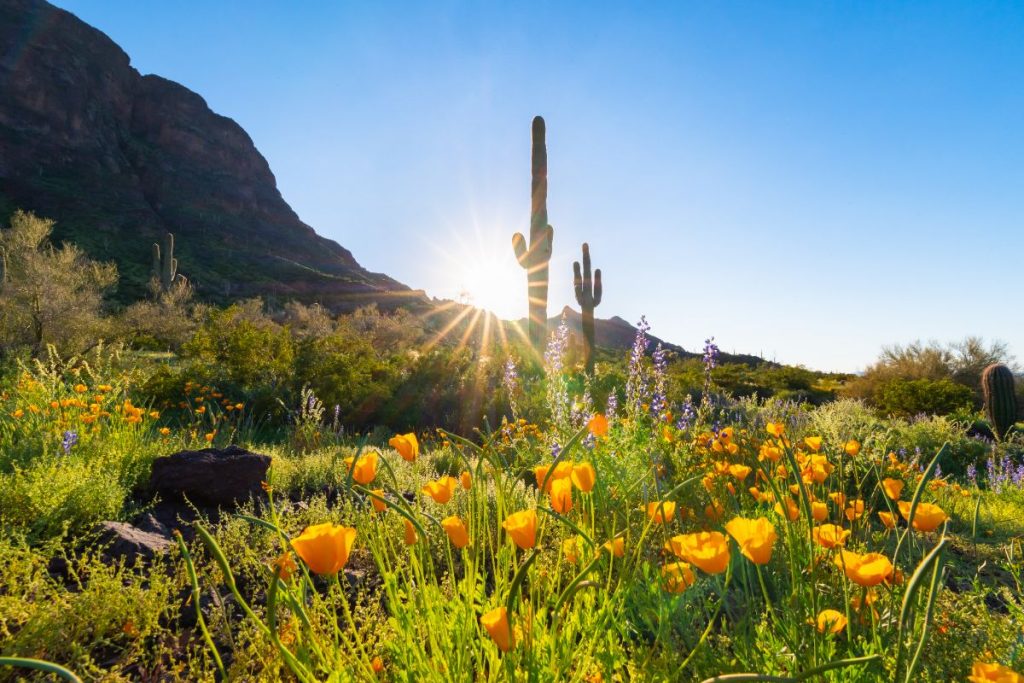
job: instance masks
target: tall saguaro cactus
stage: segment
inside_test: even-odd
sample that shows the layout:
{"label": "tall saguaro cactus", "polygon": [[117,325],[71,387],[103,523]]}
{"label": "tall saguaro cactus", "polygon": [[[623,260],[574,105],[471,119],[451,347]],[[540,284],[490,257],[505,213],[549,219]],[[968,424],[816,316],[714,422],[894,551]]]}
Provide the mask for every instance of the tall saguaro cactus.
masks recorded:
{"label": "tall saguaro cactus", "polygon": [[159,282],[160,290],[167,293],[179,279],[183,281],[184,277],[177,273],[178,262],[174,255],[174,235],[168,231],[163,238],[164,244],[162,250],[160,245],[155,242],[152,246],[153,259],[152,274],[153,278]]}
{"label": "tall saguaro cactus", "polygon": [[517,260],[527,272],[529,304],[529,337],[537,353],[542,353],[546,337],[549,264],[552,252],[553,228],[548,224],[547,207],[547,154],[545,136],[545,123],[542,117],[536,116],[532,123],[532,165],[530,237],[528,245],[522,233],[516,233],[513,237],[513,247]]}
{"label": "tall saguaro cactus", "polygon": [[602,290],[601,269],[596,269],[591,275],[591,259],[588,243],[582,243],[582,270],[579,262],[573,263],[575,297],[581,309],[582,317],[582,330],[584,341],[584,356],[586,371],[589,375],[593,375],[594,371],[595,330],[594,315],[594,308],[600,304],[602,296]]}
{"label": "tall saguaro cactus", "polygon": [[1018,410],[1013,372],[1005,364],[997,363],[984,368],[981,379],[983,397],[985,408],[997,436],[1001,439],[1005,437],[1010,428],[1015,424]]}

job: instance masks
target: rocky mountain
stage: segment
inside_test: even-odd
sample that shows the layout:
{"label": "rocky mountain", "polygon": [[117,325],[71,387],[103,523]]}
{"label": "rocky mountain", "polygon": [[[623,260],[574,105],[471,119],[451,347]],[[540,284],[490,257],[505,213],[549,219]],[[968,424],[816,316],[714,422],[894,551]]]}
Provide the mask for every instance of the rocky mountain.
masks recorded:
{"label": "rocky mountain", "polygon": [[[595,318],[595,344],[598,348],[624,350],[632,347],[638,329],[618,315],[608,319]],[[548,333],[555,332],[564,317],[571,337],[582,339],[582,316],[580,312],[566,305],[559,314],[548,319]],[[695,357],[699,355],[686,351],[681,347],[648,334],[649,344],[648,352],[652,352],[659,343],[682,358]],[[520,324],[526,325],[525,317]]]}
{"label": "rocky mountain", "polygon": [[203,98],[179,84],[155,75],[142,75],[131,66],[129,56],[107,36],[72,15],[41,0],[0,0],[0,222],[18,207],[56,220],[55,239],[75,242],[94,258],[116,261],[122,278],[117,297],[124,302],[144,295],[151,270],[151,245],[167,232],[174,232],[180,269],[205,299],[216,301],[258,295],[274,300],[316,300],[339,311],[364,303],[426,305],[423,295],[386,276],[365,271],[346,248],[320,236],[301,220],[281,196],[268,163],[239,124],[210,110]]}

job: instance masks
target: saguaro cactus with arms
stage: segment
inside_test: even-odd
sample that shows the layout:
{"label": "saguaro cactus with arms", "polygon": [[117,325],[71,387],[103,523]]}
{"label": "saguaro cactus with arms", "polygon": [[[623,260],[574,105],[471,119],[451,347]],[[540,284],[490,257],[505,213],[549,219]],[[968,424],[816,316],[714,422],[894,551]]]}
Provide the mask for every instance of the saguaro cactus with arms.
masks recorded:
{"label": "saguaro cactus with arms", "polygon": [[584,341],[584,356],[586,371],[589,375],[593,375],[594,367],[595,332],[594,313],[594,308],[600,304],[602,295],[601,269],[597,269],[591,276],[591,259],[588,243],[582,243],[582,270],[579,262],[573,262],[575,297],[581,309],[582,317],[582,330]]}
{"label": "saguaro cactus with arms", "polygon": [[553,229],[548,223],[546,200],[547,196],[547,155],[545,137],[545,121],[538,115],[532,122],[532,164],[530,236],[529,245],[521,232],[513,235],[513,246],[516,257],[522,267],[527,271],[529,306],[529,335],[531,343],[538,354],[542,353],[545,341],[547,321],[547,306],[549,275],[549,264],[552,252]]}

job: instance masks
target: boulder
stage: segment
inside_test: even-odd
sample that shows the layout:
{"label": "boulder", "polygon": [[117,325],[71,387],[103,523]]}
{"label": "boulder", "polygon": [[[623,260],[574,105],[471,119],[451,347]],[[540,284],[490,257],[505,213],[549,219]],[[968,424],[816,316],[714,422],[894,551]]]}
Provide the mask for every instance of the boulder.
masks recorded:
{"label": "boulder", "polygon": [[209,448],[196,451],[184,451],[156,459],[152,466],[150,484],[155,491],[166,497],[174,499],[186,499],[194,504],[215,507],[232,507],[253,497],[262,496],[261,483],[265,481],[271,458],[266,455],[253,453],[234,445],[223,449]]}
{"label": "boulder", "polygon": [[139,558],[147,561],[166,551],[173,545],[174,541],[167,536],[144,531],[125,522],[108,521],[101,523],[101,538],[103,543],[108,544],[104,554],[113,559],[124,559],[129,565]]}

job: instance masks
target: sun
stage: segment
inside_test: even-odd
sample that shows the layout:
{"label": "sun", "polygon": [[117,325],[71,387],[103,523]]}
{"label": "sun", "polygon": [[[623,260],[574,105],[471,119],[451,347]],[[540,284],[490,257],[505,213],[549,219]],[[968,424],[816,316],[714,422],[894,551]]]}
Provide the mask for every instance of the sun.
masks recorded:
{"label": "sun", "polygon": [[454,284],[459,302],[487,310],[502,319],[515,320],[526,315],[526,274],[518,265],[509,247],[508,254],[484,253],[470,254],[460,261],[454,273]]}

